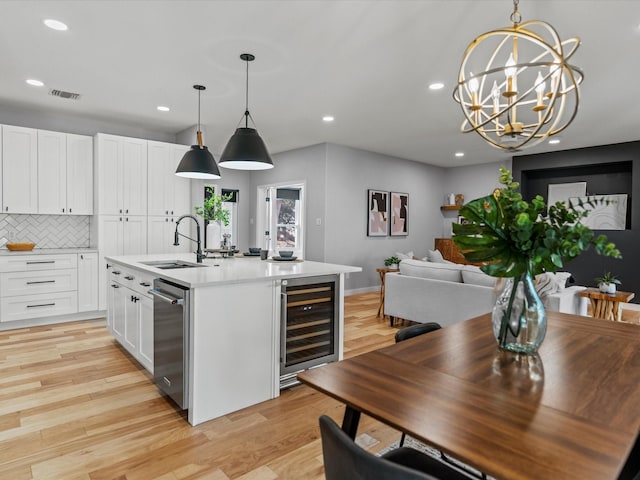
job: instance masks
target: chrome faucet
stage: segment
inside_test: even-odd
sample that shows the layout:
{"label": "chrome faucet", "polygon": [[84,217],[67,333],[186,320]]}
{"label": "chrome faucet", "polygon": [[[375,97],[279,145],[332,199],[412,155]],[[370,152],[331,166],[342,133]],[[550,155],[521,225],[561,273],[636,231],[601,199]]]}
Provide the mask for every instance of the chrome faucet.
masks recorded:
{"label": "chrome faucet", "polygon": [[[174,237],[174,246],[179,246],[179,237],[181,236],[186,238],[192,241],[197,243],[197,251],[195,252],[197,257],[197,263],[202,263],[203,258],[205,258],[202,252],[201,245],[201,238],[200,225],[197,218],[192,215],[187,214],[179,217],[176,222],[176,227]],[[196,240],[193,239],[183,234],[179,233],[178,229],[180,221],[185,218],[191,218],[196,224]]]}

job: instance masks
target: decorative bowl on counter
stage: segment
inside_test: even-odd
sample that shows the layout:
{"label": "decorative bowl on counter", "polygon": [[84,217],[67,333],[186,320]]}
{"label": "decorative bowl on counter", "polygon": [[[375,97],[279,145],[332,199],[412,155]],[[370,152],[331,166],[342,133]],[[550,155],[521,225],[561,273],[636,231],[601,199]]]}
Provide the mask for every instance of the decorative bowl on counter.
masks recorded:
{"label": "decorative bowl on counter", "polygon": [[36,244],[27,242],[25,243],[7,243],[6,246],[8,250],[13,251],[29,251],[33,250]]}

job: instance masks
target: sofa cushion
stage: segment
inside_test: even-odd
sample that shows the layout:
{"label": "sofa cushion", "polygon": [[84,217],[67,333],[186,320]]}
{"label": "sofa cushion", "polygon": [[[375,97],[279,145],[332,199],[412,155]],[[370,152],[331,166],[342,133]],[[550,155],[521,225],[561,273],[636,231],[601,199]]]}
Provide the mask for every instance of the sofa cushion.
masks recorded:
{"label": "sofa cushion", "polygon": [[406,253],[399,252],[395,252],[395,256],[399,259],[401,260],[412,259],[414,258],[414,253],[415,252],[411,251]]}
{"label": "sofa cushion", "polygon": [[461,272],[463,265],[457,264],[448,264],[442,263],[426,262],[419,260],[403,260],[400,264],[400,273],[404,275],[439,280],[454,282],[462,282],[462,277]]}
{"label": "sofa cushion", "polygon": [[427,259],[429,262],[440,263],[444,263],[444,259],[440,251],[436,249],[437,250],[428,250],[427,253]]}
{"label": "sofa cushion", "polygon": [[465,283],[482,286],[495,287],[497,279],[496,277],[493,277],[481,271],[480,267],[472,265],[464,265],[461,272],[462,276],[462,281]]}
{"label": "sofa cushion", "polygon": [[551,294],[562,291],[566,288],[567,281],[571,278],[571,273],[567,272],[559,272],[555,273],[549,272],[545,272],[535,276],[535,287],[538,294],[541,298],[543,298]]}

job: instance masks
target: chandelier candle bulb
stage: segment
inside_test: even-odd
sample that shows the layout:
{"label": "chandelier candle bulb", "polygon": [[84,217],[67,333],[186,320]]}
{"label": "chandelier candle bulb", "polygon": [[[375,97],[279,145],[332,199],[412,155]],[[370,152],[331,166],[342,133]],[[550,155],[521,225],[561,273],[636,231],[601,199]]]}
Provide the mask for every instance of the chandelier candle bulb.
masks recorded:
{"label": "chandelier candle bulb", "polygon": [[546,82],[544,81],[540,72],[539,71],[536,80],[536,85],[535,89],[537,93],[537,104],[533,107],[533,111],[539,112],[545,109],[545,106],[543,100],[544,93],[546,85]]}

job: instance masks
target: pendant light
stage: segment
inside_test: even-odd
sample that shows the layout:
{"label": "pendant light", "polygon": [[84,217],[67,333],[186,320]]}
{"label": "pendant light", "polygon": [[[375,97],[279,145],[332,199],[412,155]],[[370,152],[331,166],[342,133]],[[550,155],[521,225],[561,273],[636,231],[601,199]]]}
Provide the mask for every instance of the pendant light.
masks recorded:
{"label": "pendant light", "polygon": [[248,69],[249,63],[255,59],[255,55],[244,53],[239,56],[246,64],[246,106],[244,116],[245,126],[237,128],[234,134],[230,139],[225,148],[220,158],[220,166],[226,168],[242,170],[261,170],[273,168],[273,162],[262,139],[255,128],[248,128],[249,117],[255,126],[255,123],[249,112],[248,105]]}
{"label": "pendant light", "polygon": [[203,145],[202,134],[200,127],[200,93],[207,88],[199,84],[192,87],[198,91],[198,114],[197,145],[192,145],[190,150],[185,153],[176,170],[175,174],[181,177],[199,179],[220,179],[221,177],[218,167],[213,156],[209,151],[207,147]]}

